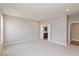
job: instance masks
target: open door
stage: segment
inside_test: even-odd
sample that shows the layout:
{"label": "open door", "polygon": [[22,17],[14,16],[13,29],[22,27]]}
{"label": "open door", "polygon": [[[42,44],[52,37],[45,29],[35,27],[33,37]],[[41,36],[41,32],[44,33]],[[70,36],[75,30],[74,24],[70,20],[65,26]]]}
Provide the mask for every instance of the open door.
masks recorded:
{"label": "open door", "polygon": [[43,25],[40,25],[40,38],[43,39]]}
{"label": "open door", "polygon": [[48,40],[51,40],[52,38],[52,33],[51,28],[52,30],[51,24],[48,24]]}
{"label": "open door", "polygon": [[51,40],[51,25],[50,24],[46,24],[44,25],[40,25],[40,38],[43,39],[47,40]]}

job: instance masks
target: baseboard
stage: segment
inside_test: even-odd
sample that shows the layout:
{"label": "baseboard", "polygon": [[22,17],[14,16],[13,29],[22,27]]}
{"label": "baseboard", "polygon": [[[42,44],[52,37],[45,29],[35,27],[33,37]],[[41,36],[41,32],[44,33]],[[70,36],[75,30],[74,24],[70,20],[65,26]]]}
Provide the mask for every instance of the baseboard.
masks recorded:
{"label": "baseboard", "polygon": [[71,39],[74,41],[79,41],[78,39]]}
{"label": "baseboard", "polygon": [[55,43],[61,45],[66,46],[68,45],[60,42],[49,40],[50,42]]}
{"label": "baseboard", "polygon": [[19,40],[7,43],[4,43],[3,46],[9,46],[19,44],[21,44],[29,41],[41,39],[39,38],[30,38],[32,39],[27,39],[29,40],[25,39]]}

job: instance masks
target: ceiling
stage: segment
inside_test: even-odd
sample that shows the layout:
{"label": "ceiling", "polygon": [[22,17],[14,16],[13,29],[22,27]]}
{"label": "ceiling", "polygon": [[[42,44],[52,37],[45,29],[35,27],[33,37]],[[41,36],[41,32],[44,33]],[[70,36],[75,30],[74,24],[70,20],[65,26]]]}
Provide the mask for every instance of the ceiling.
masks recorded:
{"label": "ceiling", "polygon": [[[67,14],[71,16],[76,14],[79,15],[79,4],[77,3],[0,3],[0,9],[4,15],[7,15],[14,16],[26,19],[33,20],[39,20],[37,21],[41,20],[39,21],[44,20],[48,20],[58,17],[63,16]],[[70,9],[69,10],[67,13],[66,8]]]}

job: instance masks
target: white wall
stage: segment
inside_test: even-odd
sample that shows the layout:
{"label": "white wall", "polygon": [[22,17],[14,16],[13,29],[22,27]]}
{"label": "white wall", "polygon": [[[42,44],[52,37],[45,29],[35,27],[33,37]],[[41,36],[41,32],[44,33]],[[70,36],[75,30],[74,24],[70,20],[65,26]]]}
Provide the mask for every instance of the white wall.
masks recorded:
{"label": "white wall", "polygon": [[66,16],[63,16],[59,18],[46,21],[42,21],[41,24],[51,24],[52,26],[52,37],[51,41],[55,42],[56,43],[63,44],[61,45],[66,45],[67,43],[67,21]]}
{"label": "white wall", "polygon": [[75,22],[79,21],[79,16],[72,16],[74,17],[70,16],[72,17],[68,17],[69,22]]}
{"label": "white wall", "polygon": [[6,43],[11,42],[13,42],[21,40],[27,40],[39,38],[40,34],[39,36],[40,31],[39,27],[40,29],[39,25],[40,26],[38,22],[37,21],[33,21],[25,19],[18,18],[10,16],[4,16],[4,39]]}

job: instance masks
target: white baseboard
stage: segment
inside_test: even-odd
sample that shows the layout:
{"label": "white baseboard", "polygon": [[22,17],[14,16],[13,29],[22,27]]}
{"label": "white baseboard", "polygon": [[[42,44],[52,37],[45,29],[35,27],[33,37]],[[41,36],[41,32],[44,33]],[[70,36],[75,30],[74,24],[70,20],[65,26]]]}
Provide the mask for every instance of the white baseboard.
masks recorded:
{"label": "white baseboard", "polygon": [[66,46],[68,45],[60,42],[49,40],[50,42],[55,43],[61,45]]}
{"label": "white baseboard", "polygon": [[2,46],[9,46],[19,44],[17,43],[21,44],[25,42],[27,42],[33,40],[37,40],[41,38],[32,38],[30,39],[26,40],[28,39],[17,40],[12,42],[2,44],[4,45]]}
{"label": "white baseboard", "polygon": [[71,40],[78,41],[79,41],[78,39],[73,39]]}

